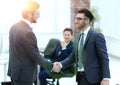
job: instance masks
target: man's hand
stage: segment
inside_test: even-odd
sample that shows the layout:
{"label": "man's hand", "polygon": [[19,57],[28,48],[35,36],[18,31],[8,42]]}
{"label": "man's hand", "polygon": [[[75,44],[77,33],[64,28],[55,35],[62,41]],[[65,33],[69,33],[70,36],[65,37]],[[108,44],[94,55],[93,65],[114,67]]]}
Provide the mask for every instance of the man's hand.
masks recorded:
{"label": "man's hand", "polygon": [[62,67],[61,68],[60,62],[55,62],[53,63],[54,67],[53,65],[53,71],[59,73],[60,72]]}
{"label": "man's hand", "polygon": [[67,42],[63,41],[61,43],[62,48],[66,48],[66,43]]}
{"label": "man's hand", "polygon": [[103,80],[105,79],[102,80],[100,85],[109,85],[109,80]]}

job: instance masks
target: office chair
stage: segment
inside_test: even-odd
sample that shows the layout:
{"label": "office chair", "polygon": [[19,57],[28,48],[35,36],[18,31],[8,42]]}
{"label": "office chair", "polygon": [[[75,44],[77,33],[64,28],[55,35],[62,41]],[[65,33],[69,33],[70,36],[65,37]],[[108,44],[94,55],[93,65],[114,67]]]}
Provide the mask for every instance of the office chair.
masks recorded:
{"label": "office chair", "polygon": [[47,85],[61,85],[59,83],[59,79],[56,79],[49,76],[47,79]]}
{"label": "office chair", "polygon": [[[44,53],[50,52],[54,51],[55,47],[56,47],[57,43],[61,42],[57,39],[51,38],[53,39],[50,39],[48,44],[44,51]],[[49,85],[59,85],[59,79],[52,78],[50,75],[47,79],[47,84]],[[51,60],[53,57],[50,57]],[[55,83],[56,83],[57,84],[55,84]]]}
{"label": "office chair", "polygon": [[7,81],[9,82],[5,81],[7,82],[1,82],[1,85],[11,85],[11,82]]}
{"label": "office chair", "polygon": [[[45,48],[44,52],[41,53],[52,53],[55,49],[58,43],[60,42],[59,39],[51,38],[53,39],[50,39],[46,47]],[[46,80],[47,80],[47,85],[59,85],[59,80],[50,76],[48,76]],[[53,61],[55,56],[45,56],[45,58],[49,59],[49,60]]]}
{"label": "office chair", "polygon": [[[60,73],[52,72],[48,71],[49,76],[48,79],[48,84],[49,85],[59,85],[59,79],[63,77],[73,77],[75,74],[75,69],[74,64],[70,66],[65,69],[61,70],[61,72]],[[52,53],[55,49],[58,43],[60,43],[60,40],[52,38],[52,39],[49,40],[49,42],[46,47],[44,51],[44,53]],[[55,56],[45,56],[46,59],[47,57],[50,61],[54,62]],[[51,80],[53,81],[49,81],[49,80]],[[57,84],[55,84],[55,83],[56,83]]]}

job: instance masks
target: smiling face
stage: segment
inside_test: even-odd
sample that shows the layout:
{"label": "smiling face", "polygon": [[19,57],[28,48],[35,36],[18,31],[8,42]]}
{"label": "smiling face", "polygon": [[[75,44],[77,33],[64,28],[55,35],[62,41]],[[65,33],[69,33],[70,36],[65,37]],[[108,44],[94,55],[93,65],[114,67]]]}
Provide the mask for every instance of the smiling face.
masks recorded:
{"label": "smiling face", "polygon": [[72,36],[71,31],[64,31],[63,36],[66,43],[72,40],[73,34]]}

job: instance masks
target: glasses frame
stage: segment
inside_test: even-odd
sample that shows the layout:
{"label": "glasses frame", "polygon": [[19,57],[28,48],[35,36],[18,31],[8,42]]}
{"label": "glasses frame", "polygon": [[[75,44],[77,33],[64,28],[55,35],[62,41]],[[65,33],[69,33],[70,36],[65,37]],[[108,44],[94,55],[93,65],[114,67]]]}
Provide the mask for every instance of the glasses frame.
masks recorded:
{"label": "glasses frame", "polygon": [[87,18],[76,17],[75,20],[79,21],[83,20],[87,20]]}

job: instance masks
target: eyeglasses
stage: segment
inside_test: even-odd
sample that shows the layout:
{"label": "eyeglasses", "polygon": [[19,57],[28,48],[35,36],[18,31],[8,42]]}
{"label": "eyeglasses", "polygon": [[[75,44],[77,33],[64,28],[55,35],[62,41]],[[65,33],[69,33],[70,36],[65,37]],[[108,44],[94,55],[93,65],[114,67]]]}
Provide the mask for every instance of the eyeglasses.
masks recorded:
{"label": "eyeglasses", "polygon": [[78,21],[85,20],[86,20],[86,18],[82,18],[78,17],[74,19]]}

